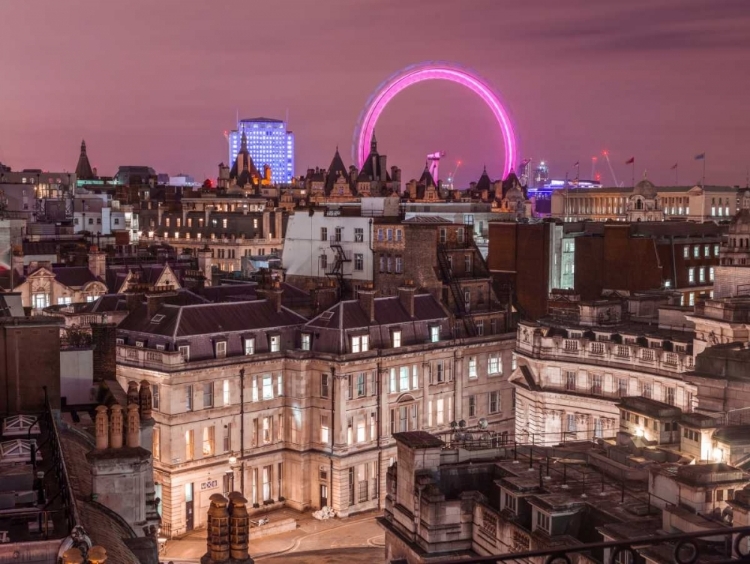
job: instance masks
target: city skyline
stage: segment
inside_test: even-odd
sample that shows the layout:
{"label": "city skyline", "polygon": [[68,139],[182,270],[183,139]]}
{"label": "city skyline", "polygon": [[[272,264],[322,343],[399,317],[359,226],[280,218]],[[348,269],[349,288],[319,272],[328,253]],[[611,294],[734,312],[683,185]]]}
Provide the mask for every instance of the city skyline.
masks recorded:
{"label": "city skyline", "polygon": [[[618,181],[628,184],[645,173],[658,184],[674,184],[673,164],[679,163],[679,184],[699,183],[703,165],[693,157],[706,152],[706,183],[745,185],[750,156],[739,141],[750,133],[750,118],[739,97],[729,98],[725,93],[747,91],[750,77],[734,71],[750,61],[750,44],[742,31],[750,21],[750,9],[741,1],[644,2],[626,6],[604,6],[582,1],[563,7],[544,1],[533,9],[494,2],[472,2],[472,10],[454,2],[431,2],[429,13],[422,6],[388,2],[343,2],[259,4],[253,6],[253,18],[285,24],[258,28],[246,49],[210,41],[184,42],[185,35],[241,34],[245,5],[195,3],[178,12],[169,1],[154,5],[132,2],[116,5],[77,2],[73,9],[42,0],[3,6],[5,21],[28,21],[39,9],[48,14],[31,35],[14,25],[0,40],[1,51],[9,55],[0,102],[7,112],[0,136],[0,162],[15,168],[73,169],[81,138],[87,140],[92,164],[103,174],[113,174],[120,164],[143,164],[173,175],[183,171],[199,178],[216,177],[216,164],[227,157],[223,131],[231,129],[236,113],[283,118],[289,110],[289,127],[297,136],[296,175],[314,166],[326,166],[338,145],[346,164],[351,164],[351,140],[358,115],[381,81],[403,67],[426,60],[446,59],[471,67],[488,79],[509,107],[520,139],[521,157],[548,161],[551,177],[575,176],[574,162],[581,162],[581,177],[589,176],[591,156],[599,156],[598,169],[606,186],[614,182],[601,159],[601,150],[608,149]],[[485,163],[492,178],[501,176],[502,141],[488,109],[472,94],[456,85],[434,82],[418,84],[395,97],[376,127],[381,150],[404,171],[404,179],[419,177],[427,152],[446,151],[443,176],[462,160],[457,179],[459,187],[477,179]],[[304,31],[292,34],[284,30],[318,29],[332,17],[329,41],[306,41]],[[440,15],[427,42],[414,32],[437,10]],[[128,33],[110,34],[113,21]],[[635,155],[635,169],[623,164]],[[147,27],[138,22],[144,14],[151,24]]]}

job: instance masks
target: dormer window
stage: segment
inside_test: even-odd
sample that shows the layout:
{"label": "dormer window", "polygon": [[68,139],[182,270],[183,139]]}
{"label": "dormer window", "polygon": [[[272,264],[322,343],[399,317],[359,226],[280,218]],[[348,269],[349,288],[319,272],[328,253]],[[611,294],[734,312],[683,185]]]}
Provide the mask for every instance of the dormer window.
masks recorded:
{"label": "dormer window", "polygon": [[307,333],[303,333],[301,336],[301,349],[305,351],[307,351],[311,350],[311,334]]}
{"label": "dormer window", "polygon": [[143,341],[136,341],[135,346],[138,348],[144,348],[145,346],[145,342]]}
{"label": "dormer window", "polygon": [[269,345],[271,353],[272,352],[279,352],[280,350],[280,335],[271,335],[270,338]]}
{"label": "dormer window", "polygon": [[226,357],[226,345],[227,345],[226,341],[217,341],[215,344],[215,356],[217,359]]}
{"label": "dormer window", "polygon": [[255,339],[253,338],[246,338],[244,341],[244,353],[246,356],[253,355],[255,351]]}
{"label": "dormer window", "polygon": [[503,509],[507,509],[515,513],[517,512],[517,500],[515,496],[504,490],[503,491]]}
{"label": "dormer window", "polygon": [[351,336],[351,352],[354,353],[365,352],[369,350],[369,335],[359,335],[357,336]]}
{"label": "dormer window", "polygon": [[569,338],[574,339],[579,339],[582,337],[582,333],[581,332],[577,332],[573,331],[571,332],[570,333]]}
{"label": "dormer window", "polygon": [[391,334],[392,338],[392,346],[393,348],[397,348],[401,347],[402,341],[402,335],[401,330],[393,330]]}
{"label": "dormer window", "polygon": [[431,326],[430,329],[430,341],[433,342],[438,342],[440,339],[440,327],[436,325],[437,326]]}
{"label": "dormer window", "polygon": [[550,524],[551,520],[549,515],[538,510],[536,512],[535,529],[541,529],[548,533],[550,532]]}

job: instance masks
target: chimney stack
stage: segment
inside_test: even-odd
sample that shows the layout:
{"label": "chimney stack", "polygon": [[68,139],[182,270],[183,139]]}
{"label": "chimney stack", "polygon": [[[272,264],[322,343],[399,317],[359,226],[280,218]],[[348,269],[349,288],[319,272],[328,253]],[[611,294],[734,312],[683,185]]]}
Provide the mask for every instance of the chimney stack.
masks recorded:
{"label": "chimney stack", "polygon": [[139,399],[140,417],[143,420],[148,420],[152,419],[152,411],[153,397],[150,384],[146,379],[140,381]]}
{"label": "chimney stack", "polygon": [[109,420],[106,406],[100,405],[96,407],[95,427],[96,441],[96,450],[102,450],[107,449],[109,445],[108,435],[109,431]]}
{"label": "chimney stack", "polygon": [[116,325],[113,323],[91,323],[92,339],[94,345],[93,352],[94,381],[98,382],[106,380],[116,380]]}
{"label": "chimney stack", "polygon": [[123,417],[122,408],[118,403],[111,406],[110,423],[110,433],[109,442],[110,448],[116,449],[122,447],[123,441]]}
{"label": "chimney stack", "polygon": [[249,547],[249,515],[247,509],[247,499],[243,497],[241,493],[237,492],[233,492],[229,494],[229,510],[230,518],[229,522],[230,542],[230,555],[233,560],[240,562],[248,561],[250,559],[248,551]]}
{"label": "chimney stack", "polygon": [[414,305],[416,289],[411,280],[407,280],[402,286],[398,287],[398,295],[401,304],[407,312],[410,318],[415,318],[415,312]]}
{"label": "chimney stack", "polygon": [[134,381],[128,381],[127,400],[127,405],[135,404],[138,405],[139,403],[139,397],[138,382]]}
{"label": "chimney stack", "polygon": [[213,563],[228,561],[230,553],[229,533],[229,516],[227,507],[228,501],[223,495],[217,493],[210,496],[210,505],[207,518],[207,558],[202,559],[202,561]]}
{"label": "chimney stack", "polygon": [[140,422],[138,410],[138,406],[135,402],[128,405],[127,412],[127,426],[126,447],[133,448],[140,446]]}
{"label": "chimney stack", "polygon": [[358,290],[359,302],[363,310],[368,317],[370,323],[375,323],[375,307],[374,303],[376,291],[370,283],[366,288],[361,288]]}
{"label": "chimney stack", "polygon": [[274,281],[270,288],[258,290],[256,293],[264,297],[272,306],[275,312],[280,313],[282,306],[282,302],[283,290],[278,281]]}
{"label": "chimney stack", "polygon": [[171,292],[170,293],[150,294],[146,294],[147,306],[147,314],[149,319],[154,318],[152,317],[158,313],[158,311],[165,301],[166,297],[173,295]]}

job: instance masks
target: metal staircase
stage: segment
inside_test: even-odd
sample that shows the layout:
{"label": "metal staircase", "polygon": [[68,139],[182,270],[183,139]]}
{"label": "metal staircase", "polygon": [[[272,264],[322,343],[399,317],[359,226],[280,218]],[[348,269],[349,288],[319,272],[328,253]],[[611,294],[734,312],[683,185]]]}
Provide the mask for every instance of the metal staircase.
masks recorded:
{"label": "metal staircase", "polygon": [[339,291],[339,298],[343,299],[348,294],[349,288],[345,277],[344,268],[344,264],[351,262],[351,258],[342,247],[341,242],[335,236],[330,238],[330,247],[334,253],[334,261],[330,268],[326,269],[326,276],[332,279],[336,280]]}
{"label": "metal staircase", "polygon": [[476,329],[472,320],[469,316],[465,306],[463,293],[457,279],[453,276],[446,249],[444,245],[438,245],[438,261],[443,281],[449,286],[455,303],[455,309],[454,314],[462,320],[467,336],[476,336]]}

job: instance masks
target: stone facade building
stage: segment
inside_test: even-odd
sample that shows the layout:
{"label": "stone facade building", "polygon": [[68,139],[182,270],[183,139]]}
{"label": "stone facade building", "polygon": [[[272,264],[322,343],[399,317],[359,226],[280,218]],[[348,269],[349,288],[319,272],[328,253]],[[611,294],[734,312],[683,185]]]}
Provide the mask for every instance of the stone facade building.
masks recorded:
{"label": "stone facade building", "polygon": [[360,288],[358,299],[341,301],[308,321],[283,306],[280,287],[266,289],[265,299],[213,304],[171,305],[168,298],[155,298],[125,319],[118,329],[117,376],[121,382],[147,380],[154,392],[154,453],[157,496],[163,499],[163,531],[176,535],[201,525],[212,495],[238,489],[248,500],[250,513],[283,502],[296,509],[331,507],[342,516],[381,507],[385,493],[381,488],[386,470],[397,456],[393,434],[411,430],[450,431],[452,421],[471,427],[485,419],[491,432],[508,432],[513,399],[506,379],[512,367],[513,334],[499,329],[495,335],[456,337],[452,317],[431,293],[417,293],[415,286],[402,285],[395,296],[377,297],[375,290]]}

